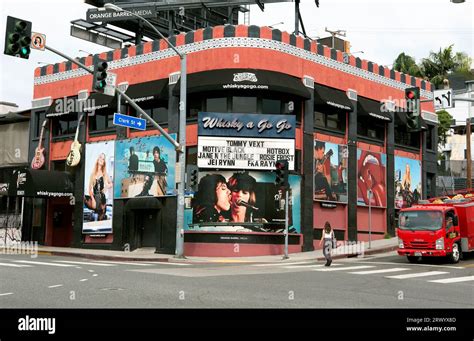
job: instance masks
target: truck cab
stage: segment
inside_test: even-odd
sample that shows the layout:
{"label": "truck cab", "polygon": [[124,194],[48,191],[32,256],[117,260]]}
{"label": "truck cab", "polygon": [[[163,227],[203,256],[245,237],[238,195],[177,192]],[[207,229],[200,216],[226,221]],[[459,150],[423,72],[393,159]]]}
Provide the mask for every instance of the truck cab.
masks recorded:
{"label": "truck cab", "polygon": [[[399,241],[398,255],[405,256],[411,262],[416,262],[422,257],[448,257],[452,263],[457,263],[461,257],[462,252],[461,243],[461,232],[459,215],[458,211],[460,206],[453,203],[434,204],[431,203],[414,206],[400,211],[399,220],[399,225],[397,230]],[[474,204],[469,205],[474,209]],[[461,209],[465,210],[465,206]]]}

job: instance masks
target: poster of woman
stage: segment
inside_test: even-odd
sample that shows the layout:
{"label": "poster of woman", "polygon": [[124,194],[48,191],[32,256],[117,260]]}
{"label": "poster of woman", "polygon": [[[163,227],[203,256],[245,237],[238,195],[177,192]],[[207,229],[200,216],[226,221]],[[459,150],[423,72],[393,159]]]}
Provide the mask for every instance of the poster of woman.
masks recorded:
{"label": "poster of woman", "polygon": [[364,206],[368,206],[370,201],[371,206],[376,207],[386,207],[386,154],[358,149],[357,151],[358,161],[358,205]]}
{"label": "poster of woman", "polygon": [[421,162],[418,160],[395,156],[395,208],[398,209],[409,207],[418,202],[421,197]]}
{"label": "poster of woman", "polygon": [[98,233],[103,234],[112,233],[113,199],[114,165],[114,142],[109,142],[91,143],[86,145],[85,158],[84,198],[83,229],[83,234],[91,234]]}
{"label": "poster of woman", "polygon": [[172,144],[163,136],[153,136],[126,140],[116,141],[116,180],[114,186],[115,198],[129,198],[155,196],[155,197],[171,195],[175,195],[175,174],[176,152]]}

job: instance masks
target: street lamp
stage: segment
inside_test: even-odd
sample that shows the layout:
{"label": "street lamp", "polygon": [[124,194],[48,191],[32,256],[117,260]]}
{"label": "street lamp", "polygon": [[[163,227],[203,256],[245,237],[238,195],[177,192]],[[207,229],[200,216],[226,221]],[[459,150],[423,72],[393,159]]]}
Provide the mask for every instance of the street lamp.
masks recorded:
{"label": "street lamp", "polygon": [[187,82],[186,59],[186,54],[179,51],[177,49],[158,29],[147,20],[138,14],[123,9],[116,5],[111,3],[106,3],[103,8],[127,13],[145,22],[153,31],[157,33],[180,58],[180,69],[181,75],[179,113],[179,144],[176,149],[178,153],[178,172],[179,170],[178,183],[177,212],[176,250],[175,255],[176,258],[184,258],[184,197],[185,175],[186,140],[186,110]]}

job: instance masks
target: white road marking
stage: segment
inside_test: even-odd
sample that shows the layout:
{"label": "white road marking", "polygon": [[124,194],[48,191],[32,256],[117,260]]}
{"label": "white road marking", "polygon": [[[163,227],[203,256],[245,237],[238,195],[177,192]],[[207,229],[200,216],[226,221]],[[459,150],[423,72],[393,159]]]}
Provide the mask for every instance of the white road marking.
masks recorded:
{"label": "white road marking", "polygon": [[4,296],[13,295],[13,293],[2,293],[4,294],[0,294],[0,296]]}
{"label": "white road marking", "polygon": [[364,275],[369,274],[375,274],[393,272],[406,271],[410,270],[406,268],[390,268],[388,269],[370,270],[365,271],[351,272],[349,273],[354,274]]}
{"label": "white road marking", "polygon": [[474,276],[467,276],[463,277],[458,277],[445,279],[437,280],[432,280],[428,282],[439,283],[447,284],[450,283],[454,283],[470,281],[474,281]]}
{"label": "white road marking", "polygon": [[22,265],[16,264],[4,263],[0,263],[0,266],[15,267],[32,267],[29,265]]}
{"label": "white road marking", "polygon": [[94,274],[91,276],[96,277],[98,276],[98,274]]}
{"label": "white road marking", "polygon": [[348,267],[344,267],[336,268],[327,267],[318,269],[314,269],[314,271],[325,271],[323,272],[336,271],[353,270],[362,269],[373,268],[376,266],[352,266]]}
{"label": "white road marking", "polygon": [[144,264],[157,265],[168,265],[175,266],[173,265],[180,266],[190,266],[193,264],[182,263],[164,262],[140,262]]}
{"label": "white road marking", "polygon": [[14,262],[30,264],[39,265],[57,266],[58,267],[73,267],[75,266],[70,264],[66,264],[48,263],[44,262],[26,261],[14,261]]}
{"label": "white road marking", "polygon": [[112,264],[106,264],[102,263],[88,262],[70,261],[55,261],[61,263],[74,264],[87,265],[104,266],[115,266]]}
{"label": "white road marking", "polygon": [[54,288],[61,287],[64,285],[60,284],[58,285],[47,286],[49,287],[47,288]]}
{"label": "white road marking", "polygon": [[[324,266],[324,264],[320,264],[314,265],[315,264],[311,265],[302,265],[286,266],[282,268],[289,269],[307,269],[316,268],[320,268]],[[333,264],[330,266],[339,266],[342,264]]]}
{"label": "white road marking", "polygon": [[297,262],[279,263],[273,263],[257,264],[253,264],[250,266],[258,267],[275,266],[289,266],[301,264],[310,264],[310,262],[308,261]]}
{"label": "white road marking", "polygon": [[414,273],[401,275],[391,276],[385,276],[386,278],[397,279],[403,279],[414,278],[423,277],[440,275],[445,274],[449,274],[449,272],[437,271],[430,271],[428,272]]}
{"label": "white road marking", "polygon": [[145,263],[126,262],[119,261],[100,261],[100,263],[106,263],[116,265],[128,265],[145,266],[151,266],[151,264]]}
{"label": "white road marking", "polygon": [[89,279],[81,279],[80,282],[84,282],[88,280]]}
{"label": "white road marking", "polygon": [[425,264],[419,263],[413,264],[409,263],[391,262],[384,262],[364,261],[360,261],[354,260],[356,261],[345,261],[348,263],[352,262],[357,263],[365,264],[386,265],[407,266],[429,267],[442,268],[463,269],[466,267],[459,266],[443,265]]}
{"label": "white road marking", "polygon": [[96,272],[93,270],[88,270],[88,272],[92,273]]}

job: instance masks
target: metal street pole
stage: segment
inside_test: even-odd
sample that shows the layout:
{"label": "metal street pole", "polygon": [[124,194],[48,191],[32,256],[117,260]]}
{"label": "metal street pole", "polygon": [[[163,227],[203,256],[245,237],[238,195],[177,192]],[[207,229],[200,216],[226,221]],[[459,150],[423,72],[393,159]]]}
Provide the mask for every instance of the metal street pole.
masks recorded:
{"label": "metal street pole", "polygon": [[285,237],[284,254],[283,259],[289,259],[288,252],[288,227],[289,223],[288,219],[289,215],[288,208],[289,207],[288,202],[288,196],[289,196],[288,192],[289,192],[288,188],[286,188],[285,192]]}
{"label": "metal street pole", "polygon": [[368,196],[369,206],[369,219],[368,223],[369,227],[369,250],[371,247],[371,224],[372,226],[371,219],[371,207],[372,191],[370,188],[367,192]]}
{"label": "metal street pole", "polygon": [[179,115],[179,150],[177,147],[178,155],[178,166],[177,168],[179,172],[178,177],[177,210],[176,248],[175,255],[176,258],[184,258],[184,198],[185,176],[186,140],[186,124],[187,92],[187,70],[186,65],[187,59],[185,54],[178,51],[176,47],[153,25],[149,21],[137,14],[123,9],[118,6],[111,3],[106,3],[103,8],[119,11],[122,11],[136,17],[144,22],[157,33],[180,58],[180,75],[181,79],[180,92]]}

